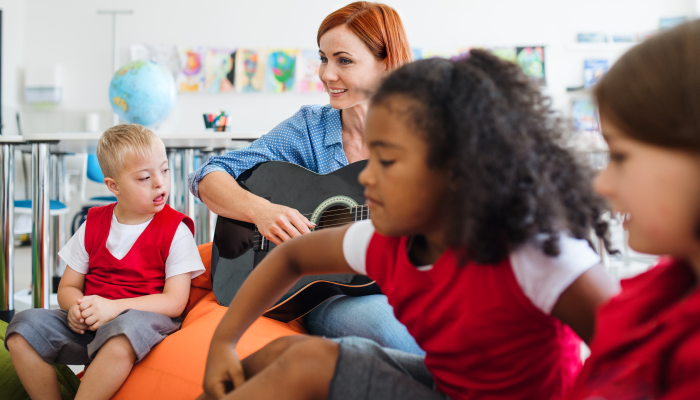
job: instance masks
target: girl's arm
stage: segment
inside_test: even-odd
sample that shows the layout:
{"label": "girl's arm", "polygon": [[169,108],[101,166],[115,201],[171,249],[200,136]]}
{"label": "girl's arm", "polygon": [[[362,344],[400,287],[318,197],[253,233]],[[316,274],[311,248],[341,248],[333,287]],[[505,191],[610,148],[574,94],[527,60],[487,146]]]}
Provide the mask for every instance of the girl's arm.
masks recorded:
{"label": "girl's arm", "polygon": [[349,226],[339,228],[327,229],[322,232],[314,232],[284,243],[272,251],[253,271],[246,280],[232,301],[227,312],[216,330],[211,343],[207,363],[204,384],[205,391],[210,398],[219,398],[225,395],[227,386],[239,387],[244,381],[244,375],[235,351],[236,344],[248,327],[287,292],[302,275],[338,273],[355,273],[345,260],[342,246],[345,233]]}
{"label": "girl's arm", "polygon": [[595,314],[598,307],[620,292],[620,285],[607,271],[602,265],[598,264],[585,272],[574,281],[560,296],[553,309],[551,314],[573,329],[584,342],[589,343],[595,333]]}

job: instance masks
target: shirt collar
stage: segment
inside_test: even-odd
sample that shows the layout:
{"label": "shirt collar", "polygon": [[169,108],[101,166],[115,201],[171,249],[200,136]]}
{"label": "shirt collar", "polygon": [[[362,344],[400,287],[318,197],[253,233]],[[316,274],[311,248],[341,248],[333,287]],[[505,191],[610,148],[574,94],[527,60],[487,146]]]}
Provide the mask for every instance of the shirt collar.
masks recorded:
{"label": "shirt collar", "polygon": [[340,111],[332,108],[328,104],[323,110],[323,124],[325,132],[324,145],[327,147],[339,144],[342,146],[342,129]]}

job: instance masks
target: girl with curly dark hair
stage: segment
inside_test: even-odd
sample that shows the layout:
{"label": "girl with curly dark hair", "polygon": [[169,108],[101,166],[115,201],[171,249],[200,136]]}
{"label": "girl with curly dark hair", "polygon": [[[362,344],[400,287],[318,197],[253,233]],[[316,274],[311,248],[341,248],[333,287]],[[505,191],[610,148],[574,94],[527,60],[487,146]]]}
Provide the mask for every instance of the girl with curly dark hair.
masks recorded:
{"label": "girl with curly dark hair", "polygon": [[[365,187],[372,220],[309,234],[279,246],[257,267],[235,297],[212,340],[204,383],[207,397],[220,398],[233,388],[226,398],[329,399],[473,399],[480,398],[527,399],[561,399],[581,367],[580,337],[586,340],[593,334],[594,308],[616,293],[619,287],[604,269],[586,239],[592,229],[605,238],[608,226],[602,221],[603,203],[592,191],[590,176],[567,151],[561,148],[546,100],[535,90],[518,68],[483,51],[472,51],[466,60],[429,59],[409,64],[391,73],[374,96],[367,116],[365,140],[370,151],[369,163],[358,179]],[[381,347],[366,339],[281,338],[240,362],[233,348],[247,327],[279,298],[302,274],[347,273],[366,274],[377,281],[399,318],[427,354],[423,357]]]}
{"label": "girl with curly dark hair", "polygon": [[625,227],[629,233],[629,247],[640,252],[667,256],[648,272],[622,282],[623,292],[599,310],[596,334],[591,346],[591,355],[571,394],[570,399],[700,399],[700,215],[700,68],[700,21],[695,21],[656,36],[633,48],[616,63],[595,89],[595,96],[599,104],[602,128],[610,150],[610,165],[596,180],[595,189],[609,199],[614,208],[625,215]]}

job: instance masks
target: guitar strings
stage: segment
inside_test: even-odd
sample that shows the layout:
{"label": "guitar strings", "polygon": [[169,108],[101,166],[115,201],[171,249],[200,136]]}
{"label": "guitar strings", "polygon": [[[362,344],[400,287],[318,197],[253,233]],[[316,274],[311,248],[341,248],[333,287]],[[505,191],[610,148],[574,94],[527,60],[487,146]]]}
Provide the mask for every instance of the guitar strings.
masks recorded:
{"label": "guitar strings", "polygon": [[[346,225],[357,221],[348,221],[350,222],[334,223],[336,224],[325,225],[318,227],[310,229],[310,231],[317,231],[322,229]],[[253,246],[257,246],[261,244],[262,242],[261,234],[258,231],[255,235],[253,242]],[[268,240],[269,242],[269,239],[265,239]]]}
{"label": "guitar strings", "polygon": [[[346,212],[350,210],[358,210],[356,211],[363,210],[367,210],[369,206],[365,205],[362,205],[354,207],[346,208],[342,210],[335,210],[327,214],[324,213],[323,215],[331,215],[334,213],[342,212]],[[313,213],[301,214],[302,215],[306,217],[311,216],[315,213],[311,212]]]}
{"label": "guitar strings", "polygon": [[[365,212],[369,213],[369,209],[367,205],[357,206],[358,207],[347,208],[340,210],[336,210],[322,214],[322,216],[327,218],[332,217],[342,216],[344,214],[348,214],[352,216],[353,213],[358,213],[363,216]],[[308,214],[300,214],[303,216],[310,216],[315,213],[310,213]],[[257,232],[257,227],[256,230]]]}
{"label": "guitar strings", "polygon": [[[356,221],[352,221],[329,224],[327,223],[341,220],[348,216],[353,218],[353,214],[359,214],[360,220],[369,219],[369,209],[368,205],[362,205],[358,206],[352,207],[321,214],[326,218],[322,227],[311,228],[310,231],[316,231],[320,229],[346,225],[347,224]],[[258,230],[256,225],[255,230],[255,236],[253,242],[253,246],[258,246],[263,242],[262,235]],[[310,216],[315,213],[309,213],[307,214],[300,214],[304,216]],[[335,218],[327,219],[330,217],[334,217]]]}

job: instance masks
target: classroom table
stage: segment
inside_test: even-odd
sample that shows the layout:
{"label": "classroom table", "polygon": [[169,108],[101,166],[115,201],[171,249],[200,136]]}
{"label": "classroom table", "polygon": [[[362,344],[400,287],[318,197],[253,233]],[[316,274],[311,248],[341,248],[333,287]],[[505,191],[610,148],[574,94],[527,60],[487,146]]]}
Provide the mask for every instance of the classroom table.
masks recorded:
{"label": "classroom table", "polygon": [[[58,151],[78,153],[94,153],[101,133],[38,133],[24,135],[23,139],[32,146],[32,188],[33,214],[32,251],[33,285],[33,308],[49,308],[50,283],[49,246],[49,231],[46,226],[49,219],[49,181],[50,147],[55,146],[54,150]],[[157,134],[168,148],[176,149],[182,152],[183,160],[180,171],[175,172],[186,178],[188,174],[194,171],[194,151],[197,149],[229,147],[235,141],[251,142],[260,137],[263,133],[208,132],[191,134]],[[185,214],[195,221],[194,196],[185,189]],[[7,221],[6,216],[3,222]]]}
{"label": "classroom table", "polygon": [[21,136],[0,135],[0,218],[2,242],[0,261],[0,319],[9,323],[15,313],[14,300],[14,178],[15,174],[14,167],[14,146],[25,143],[25,139]]}

